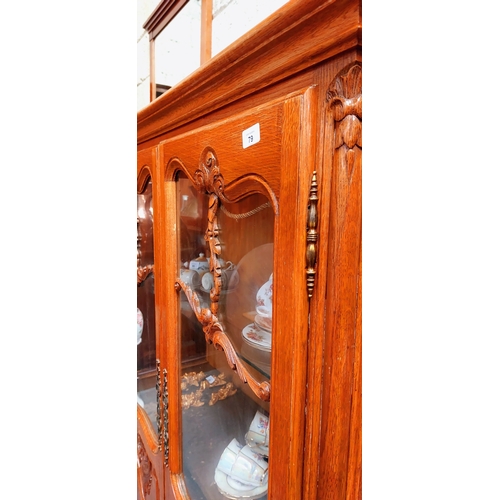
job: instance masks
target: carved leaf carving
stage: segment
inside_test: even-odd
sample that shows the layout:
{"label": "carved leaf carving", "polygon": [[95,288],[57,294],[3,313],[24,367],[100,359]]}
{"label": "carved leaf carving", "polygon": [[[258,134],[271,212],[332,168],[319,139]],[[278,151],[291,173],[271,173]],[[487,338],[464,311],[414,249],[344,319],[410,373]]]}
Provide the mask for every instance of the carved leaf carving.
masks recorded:
{"label": "carved leaf carving", "polygon": [[224,179],[221,173],[215,152],[209,145],[202,151],[199,167],[194,174],[194,182],[197,189],[201,192],[205,192],[209,194],[215,194],[220,198],[224,199]]}
{"label": "carved leaf carving", "polygon": [[330,108],[333,112],[333,117],[336,123],[335,134],[335,148],[338,148],[344,144],[351,150],[355,145],[362,147],[361,121],[362,119],[362,79],[361,64],[355,61],[342,70],[337,76],[331,84],[327,93],[327,97]]}
{"label": "carved leaf carving", "polygon": [[355,61],[341,70],[331,84],[327,93],[328,104],[333,116],[334,134],[334,150],[333,167],[336,180],[334,190],[334,199],[336,219],[334,226],[335,235],[335,241],[338,241],[338,236],[342,233],[352,180],[356,170],[361,168],[362,140],[362,76],[361,63]]}

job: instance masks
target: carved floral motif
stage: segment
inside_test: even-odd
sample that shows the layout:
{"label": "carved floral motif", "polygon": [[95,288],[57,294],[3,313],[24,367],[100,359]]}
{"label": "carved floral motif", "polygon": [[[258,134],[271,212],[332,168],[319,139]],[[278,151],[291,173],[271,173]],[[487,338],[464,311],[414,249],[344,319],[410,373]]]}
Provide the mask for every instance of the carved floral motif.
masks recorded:
{"label": "carved floral motif", "polygon": [[327,96],[330,106],[334,113],[334,120],[341,121],[346,115],[354,115],[361,120],[362,114],[362,71],[360,62],[354,61],[343,69],[336,77],[328,89]]}
{"label": "carved floral motif", "polygon": [[213,275],[214,279],[214,285],[210,292],[211,304],[211,311],[215,316],[218,311],[218,304],[222,287],[222,272],[219,258],[221,254],[221,246],[219,238],[219,228],[217,215],[220,199],[225,199],[224,192],[224,180],[220,170],[217,158],[214,149],[207,147],[202,151],[199,167],[194,174],[194,182],[197,189],[201,192],[209,194],[208,219],[208,226],[205,235],[205,239],[209,245],[210,251],[210,271]]}
{"label": "carved floral motif", "polygon": [[337,76],[330,86],[327,95],[330,108],[333,112],[333,116],[336,123],[335,134],[335,149],[345,144],[350,150],[356,146],[362,148],[362,136],[361,132],[362,112],[362,79],[361,64],[355,61],[342,70]]}
{"label": "carved floral motif", "polygon": [[199,165],[199,169],[195,171],[194,176],[195,185],[200,192],[213,193],[217,195],[220,199],[225,199],[224,192],[224,180],[220,170],[217,157],[214,150],[208,145],[202,152]]}
{"label": "carved floral motif", "polygon": [[361,63],[355,61],[347,66],[339,73],[330,86],[327,94],[329,106],[333,116],[334,128],[334,136],[333,141],[334,147],[333,168],[336,178],[334,196],[336,219],[334,226],[334,237],[338,242],[338,236],[342,234],[346,211],[349,204],[352,180],[361,174],[362,138],[362,76]]}

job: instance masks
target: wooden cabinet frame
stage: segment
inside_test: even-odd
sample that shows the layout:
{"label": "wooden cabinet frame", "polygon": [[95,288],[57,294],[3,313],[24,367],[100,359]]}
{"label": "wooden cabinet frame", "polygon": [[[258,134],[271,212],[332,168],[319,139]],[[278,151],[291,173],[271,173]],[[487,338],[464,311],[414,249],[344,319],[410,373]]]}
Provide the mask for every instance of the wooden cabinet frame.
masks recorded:
{"label": "wooden cabinet frame", "polygon": [[[216,152],[228,186],[251,168],[252,172],[272,154],[272,144],[249,150],[247,162],[229,164],[223,142],[210,135],[211,127],[237,120],[276,104],[282,107],[281,137],[277,153],[281,172],[266,171],[265,177],[279,205],[275,221],[275,282],[292,289],[294,310],[288,310],[285,293],[275,292],[278,332],[272,343],[271,419],[273,423],[268,499],[276,500],[353,500],[361,498],[361,97],[361,2],[352,0],[326,1],[306,0],[286,4],[269,18],[269,23],[254,29],[227,50],[217,55],[190,77],[138,113],[138,175],[148,162],[154,181],[155,218],[155,238],[157,351],[162,370],[177,374],[180,368],[178,329],[178,295],[174,287],[177,277],[177,254],[176,213],[170,202],[175,198],[175,166],[171,159],[177,157],[192,170],[207,145]],[[168,419],[169,451],[168,466],[162,470],[165,498],[189,499],[182,480],[180,393],[177,376],[168,377]],[[312,266],[306,255],[312,242],[315,254]],[[314,284],[309,298],[308,276],[314,276]],[[311,222],[311,206],[317,208],[317,220]],[[282,255],[286,248],[286,267]]]}

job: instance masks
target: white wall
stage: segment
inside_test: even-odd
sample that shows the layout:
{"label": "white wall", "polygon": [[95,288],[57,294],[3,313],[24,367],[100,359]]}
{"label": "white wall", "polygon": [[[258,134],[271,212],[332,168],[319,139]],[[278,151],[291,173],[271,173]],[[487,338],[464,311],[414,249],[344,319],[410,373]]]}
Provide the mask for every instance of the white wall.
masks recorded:
{"label": "white wall", "polygon": [[212,56],[214,56],[224,49],[275,11],[289,0],[213,0],[212,50]]}
{"label": "white wall", "polygon": [[200,66],[201,10],[201,0],[190,0],[176,16],[158,36],[155,41],[156,65],[155,63],[156,82],[164,85],[173,86],[190,74]]}

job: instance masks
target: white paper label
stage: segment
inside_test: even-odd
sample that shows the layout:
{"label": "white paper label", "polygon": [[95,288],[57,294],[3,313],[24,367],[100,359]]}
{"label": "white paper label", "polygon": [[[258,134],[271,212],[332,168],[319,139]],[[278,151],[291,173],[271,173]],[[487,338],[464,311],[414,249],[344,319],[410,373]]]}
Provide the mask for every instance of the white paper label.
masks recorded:
{"label": "white paper label", "polygon": [[260,141],[260,126],[258,122],[256,124],[247,129],[242,132],[242,136],[243,148],[246,148],[255,144]]}
{"label": "white paper label", "polygon": [[215,378],[211,375],[210,375],[206,377],[206,379],[211,385],[215,380]]}

